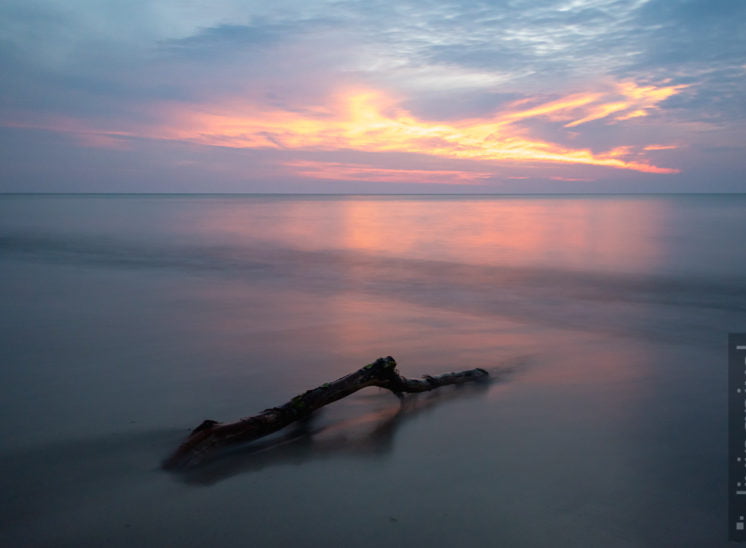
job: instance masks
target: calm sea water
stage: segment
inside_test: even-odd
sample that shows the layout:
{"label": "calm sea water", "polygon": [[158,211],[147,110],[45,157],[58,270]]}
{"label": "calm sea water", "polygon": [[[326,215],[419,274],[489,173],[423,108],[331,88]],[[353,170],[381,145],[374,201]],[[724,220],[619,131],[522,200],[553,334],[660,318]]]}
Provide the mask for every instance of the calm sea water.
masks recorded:
{"label": "calm sea water", "polygon": [[[746,196],[553,197],[117,196],[0,196],[0,346],[2,354],[0,411],[0,544],[7,546],[714,546],[726,544],[726,333],[746,330]],[[158,464],[201,419],[232,420],[268,408],[385,355],[395,356],[402,374],[413,377],[478,366],[491,370],[496,381],[484,388],[444,389],[400,402],[388,393],[371,388],[325,409],[309,424],[264,443],[243,447],[185,476],[162,472]]]}

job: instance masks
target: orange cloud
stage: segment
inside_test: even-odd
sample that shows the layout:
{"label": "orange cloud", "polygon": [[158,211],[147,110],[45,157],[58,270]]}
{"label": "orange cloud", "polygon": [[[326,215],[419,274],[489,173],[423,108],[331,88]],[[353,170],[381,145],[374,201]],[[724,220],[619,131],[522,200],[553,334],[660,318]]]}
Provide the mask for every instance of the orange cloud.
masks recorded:
{"label": "orange cloud", "polygon": [[379,168],[371,165],[350,163],[310,161],[296,161],[283,164],[293,169],[296,174],[309,178],[354,181],[360,181],[430,183],[449,184],[479,184],[482,180],[491,176],[489,172],[442,170],[397,169]]}
{"label": "orange cloud", "polygon": [[[560,124],[566,128],[575,128],[594,120],[611,124],[648,115],[660,102],[677,93],[686,86],[654,86],[625,81],[607,83],[596,91],[570,94],[550,101],[528,98],[512,103],[489,117],[440,122],[422,119],[403,109],[395,98],[383,92],[365,89],[350,89],[340,92],[326,104],[297,110],[272,108],[240,100],[209,105],[160,104],[152,112],[159,121],[150,127],[130,127],[125,131],[86,127],[83,122],[74,120],[52,121],[33,125],[73,134],[87,146],[117,147],[128,137],[175,140],[203,145],[237,148],[321,151],[355,150],[369,152],[398,152],[427,155],[442,158],[479,161],[481,170],[491,163],[503,162],[524,163],[551,163],[608,167],[656,174],[677,173],[678,169],[656,166],[645,159],[644,152],[664,149],[659,144],[643,147],[621,146],[599,153],[586,148],[574,148],[535,137],[524,122],[534,119]],[[475,181],[488,176],[483,172],[385,169],[353,164],[296,164],[290,165],[305,176],[360,180],[408,180],[415,174],[438,179],[437,173],[446,173],[460,181]]]}
{"label": "orange cloud", "polygon": [[526,108],[527,103],[532,103],[531,99],[522,99],[510,105],[508,111],[498,114],[500,121],[508,123],[530,118],[542,117],[554,122],[565,122],[563,127],[572,128],[592,121],[605,119],[616,113],[620,113],[612,121],[621,121],[648,115],[650,111],[656,109],[658,104],[669,97],[678,93],[688,86],[682,85],[657,87],[653,86],[642,86],[630,81],[608,83],[604,91],[577,93],[565,97]]}
{"label": "orange cloud", "polygon": [[648,111],[643,109],[639,109],[620,115],[614,119],[618,121],[622,121],[634,118],[648,116]]}
{"label": "orange cloud", "polygon": [[677,169],[656,166],[620,147],[603,153],[595,153],[588,149],[571,148],[532,137],[521,122],[534,118],[543,118],[553,122],[562,122],[565,127],[575,127],[590,121],[607,119],[610,124],[621,119],[645,115],[661,101],[679,91],[683,86],[639,86],[630,81],[610,85],[606,91],[574,94],[555,100],[529,106],[527,100],[516,102],[489,118],[442,122],[424,120],[399,107],[396,100],[383,92],[370,90],[349,90],[340,94],[327,106],[299,112],[275,109],[270,110],[253,105],[234,104],[217,108],[188,110],[171,108],[169,120],[154,137],[182,140],[207,145],[241,148],[262,148],[329,151],[346,149],[373,152],[406,152],[447,158],[485,161],[540,162],[602,166],[651,173],[677,173]]}
{"label": "orange cloud", "polygon": [[652,144],[654,145],[649,145],[644,147],[643,150],[648,151],[672,150],[679,148],[678,147],[677,145],[662,145]]}
{"label": "orange cloud", "polygon": [[[571,95],[561,99],[541,104],[537,106],[526,109],[518,109],[504,114],[503,119],[507,122],[536,117],[547,117],[554,120],[563,120],[566,112],[572,113],[593,103],[603,98],[603,94],[599,93],[580,93]],[[521,100],[513,104],[513,107],[522,106],[528,101]]]}
{"label": "orange cloud", "polygon": [[568,182],[590,182],[595,180],[590,178],[572,177],[556,176],[552,176],[548,179],[559,181]]}

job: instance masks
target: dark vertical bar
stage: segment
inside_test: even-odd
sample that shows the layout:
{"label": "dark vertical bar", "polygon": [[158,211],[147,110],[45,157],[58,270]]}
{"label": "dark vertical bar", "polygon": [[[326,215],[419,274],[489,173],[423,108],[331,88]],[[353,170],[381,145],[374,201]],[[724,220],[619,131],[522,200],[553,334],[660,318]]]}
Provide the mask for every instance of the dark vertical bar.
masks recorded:
{"label": "dark vertical bar", "polygon": [[728,382],[729,440],[728,462],[729,476],[729,533],[728,538],[732,541],[746,541],[746,333],[731,333],[729,337],[729,378]]}

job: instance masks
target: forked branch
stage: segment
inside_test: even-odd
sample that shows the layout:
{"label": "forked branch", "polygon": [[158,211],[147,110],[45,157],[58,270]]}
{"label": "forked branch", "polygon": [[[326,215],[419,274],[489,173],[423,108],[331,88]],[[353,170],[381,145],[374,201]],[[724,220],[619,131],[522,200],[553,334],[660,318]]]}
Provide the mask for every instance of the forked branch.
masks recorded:
{"label": "forked branch", "polygon": [[443,386],[487,379],[490,373],[480,368],[434,376],[425,375],[422,380],[408,379],[398,374],[395,360],[389,356],[375,361],[352,373],[299,395],[281,406],[267,409],[256,415],[228,423],[220,423],[213,420],[206,420],[196,427],[187,438],[163,464],[165,469],[185,469],[196,465],[204,460],[216,449],[230,445],[252,441],[277,431],[294,422],[305,418],[322,407],[369,386],[376,386],[390,390],[399,397],[404,393],[424,392]]}

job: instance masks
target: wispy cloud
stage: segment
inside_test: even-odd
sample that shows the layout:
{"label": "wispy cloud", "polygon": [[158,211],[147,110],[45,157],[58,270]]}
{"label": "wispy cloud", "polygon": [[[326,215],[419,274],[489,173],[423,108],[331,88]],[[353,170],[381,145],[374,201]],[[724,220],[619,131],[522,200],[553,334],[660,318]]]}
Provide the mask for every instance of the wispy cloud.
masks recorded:
{"label": "wispy cloud", "polygon": [[268,109],[242,103],[210,108],[173,107],[166,123],[148,137],[183,140],[204,145],[240,148],[271,148],[297,150],[356,150],[370,152],[402,152],[457,159],[467,159],[492,162],[545,162],[601,166],[652,173],[676,173],[677,169],[652,165],[640,156],[643,147],[624,145],[602,152],[570,147],[535,137],[523,123],[529,120],[539,120],[572,128],[594,121],[617,123],[631,113],[644,116],[662,101],[679,91],[683,86],[640,86],[630,82],[616,82],[603,90],[573,94],[549,101],[525,98],[485,118],[444,121],[422,120],[399,106],[399,102],[385,92],[369,90],[351,90],[339,93],[330,103],[300,112]]}
{"label": "wispy cloud", "polygon": [[305,178],[328,180],[390,182],[403,183],[468,184],[479,184],[492,175],[491,172],[424,169],[401,169],[387,168],[366,164],[313,161],[294,161],[283,164],[296,174]]}
{"label": "wispy cloud", "polygon": [[[559,144],[533,135],[526,122],[533,121],[573,128],[595,122],[614,124],[635,117],[644,117],[663,101],[683,89],[684,85],[639,85],[629,81],[608,83],[594,91],[580,92],[550,100],[528,97],[511,103],[488,117],[445,121],[436,121],[419,118],[400,106],[400,101],[382,91],[355,89],[339,92],[325,104],[287,110],[233,100],[222,104],[188,105],[173,102],[159,105],[155,110],[161,119],[158,123],[125,131],[110,129],[96,130],[77,120],[53,120],[44,128],[72,134],[95,146],[116,146],[118,136],[189,142],[193,144],[234,148],[315,151],[340,151],[351,150],[379,153],[395,152],[492,163],[516,162],[590,165],[660,174],[677,173],[679,169],[654,165],[644,158],[644,152],[674,145],[657,145],[640,146],[623,144],[601,152]],[[326,173],[327,178],[371,179],[375,172],[385,181],[394,176],[405,177],[405,171],[337,164],[314,165],[290,164],[312,169],[296,170],[296,174],[315,178]],[[453,171],[454,182],[484,177]]]}

